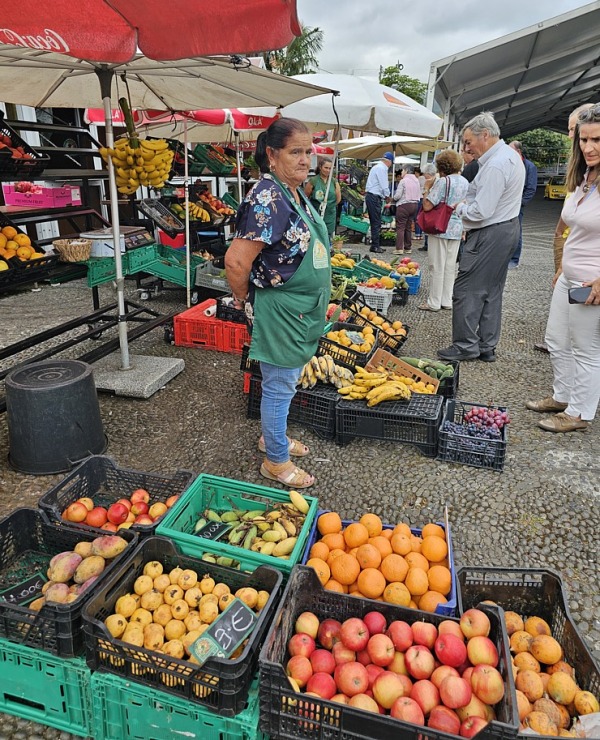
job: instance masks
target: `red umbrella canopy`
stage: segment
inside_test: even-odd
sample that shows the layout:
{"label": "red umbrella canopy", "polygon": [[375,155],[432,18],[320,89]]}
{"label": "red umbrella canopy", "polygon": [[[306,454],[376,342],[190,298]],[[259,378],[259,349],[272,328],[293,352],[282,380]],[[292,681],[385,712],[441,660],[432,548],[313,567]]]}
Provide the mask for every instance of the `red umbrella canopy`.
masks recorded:
{"label": "red umbrella canopy", "polygon": [[77,58],[97,62],[122,63],[132,60],[138,50],[148,58],[161,61],[212,55],[250,52],[284,47],[301,32],[296,12],[296,0],[221,0],[217,3],[205,0],[128,0],[53,0],[48,2],[22,2],[5,3],[2,12],[0,43],[62,53]]}

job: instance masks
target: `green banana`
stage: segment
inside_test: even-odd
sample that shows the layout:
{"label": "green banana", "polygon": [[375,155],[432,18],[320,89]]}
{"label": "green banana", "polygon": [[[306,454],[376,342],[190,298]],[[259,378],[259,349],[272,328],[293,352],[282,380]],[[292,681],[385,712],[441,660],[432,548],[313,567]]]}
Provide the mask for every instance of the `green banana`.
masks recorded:
{"label": "green banana", "polygon": [[249,549],[257,536],[258,531],[257,527],[254,525],[250,527],[244,539],[243,544],[244,549]]}
{"label": "green banana", "polygon": [[201,517],[196,523],[194,527],[194,533],[197,533],[201,528],[207,524],[207,520],[203,517]]}
{"label": "green banana", "polygon": [[221,516],[221,521],[226,523],[230,523],[241,520],[237,511],[225,511]]}
{"label": "green banana", "polygon": [[216,522],[220,522],[222,521],[221,517],[218,513],[213,510],[209,509],[207,509],[204,513],[205,517],[210,521]]}
{"label": "green banana", "polygon": [[244,521],[249,521],[254,519],[258,517],[263,517],[265,512],[262,510],[251,510],[244,513],[241,518]]}

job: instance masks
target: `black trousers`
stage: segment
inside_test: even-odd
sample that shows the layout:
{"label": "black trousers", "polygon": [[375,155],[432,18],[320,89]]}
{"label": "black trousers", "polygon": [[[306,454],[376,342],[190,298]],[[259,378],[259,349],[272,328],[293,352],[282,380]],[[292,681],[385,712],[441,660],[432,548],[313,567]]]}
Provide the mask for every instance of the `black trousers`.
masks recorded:
{"label": "black trousers", "polygon": [[369,217],[371,232],[371,248],[380,248],[381,219],[382,197],[371,193],[367,192],[365,196],[365,201]]}

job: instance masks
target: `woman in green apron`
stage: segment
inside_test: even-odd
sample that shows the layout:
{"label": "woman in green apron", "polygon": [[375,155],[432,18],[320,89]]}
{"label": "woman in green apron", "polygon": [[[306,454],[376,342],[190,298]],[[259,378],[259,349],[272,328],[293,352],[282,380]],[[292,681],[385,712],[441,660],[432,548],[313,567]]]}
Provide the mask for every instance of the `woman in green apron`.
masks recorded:
{"label": "woman in green apron", "polygon": [[[339,184],[335,178],[332,178],[328,192],[327,190],[327,183],[329,179],[332,168],[332,161],[323,157],[318,158],[315,176],[309,180],[304,189],[305,193],[310,199],[311,203],[318,212],[322,215],[326,225],[329,236],[330,243],[335,232],[337,217],[337,205],[341,199],[341,192]],[[324,215],[322,211],[322,205],[325,199],[325,192],[327,192],[327,199]]]}
{"label": "woman in green apron", "polygon": [[262,435],[257,446],[267,455],[259,471],[263,476],[294,488],[306,488],[314,483],[314,477],[295,465],[289,456],[303,457],[310,452],[304,444],[287,436],[287,416],[303,366],[315,353],[324,328],[331,284],[328,232],[324,222],[300,188],[308,174],[312,141],[306,125],[294,119],[277,119],[258,139],[255,157],[263,175],[241,205],[237,216],[235,236],[225,256],[227,275],[237,306],[244,306],[252,321],[252,338],[249,357],[260,362],[262,378],[261,421]]}

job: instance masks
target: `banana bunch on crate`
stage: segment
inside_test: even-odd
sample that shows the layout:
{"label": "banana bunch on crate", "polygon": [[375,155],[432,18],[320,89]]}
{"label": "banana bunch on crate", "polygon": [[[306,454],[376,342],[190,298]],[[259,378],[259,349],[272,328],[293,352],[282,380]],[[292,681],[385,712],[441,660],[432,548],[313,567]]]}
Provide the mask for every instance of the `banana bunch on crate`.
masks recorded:
{"label": "banana bunch on crate", "polygon": [[335,364],[333,358],[329,355],[323,355],[318,357],[314,356],[307,362],[302,371],[298,384],[304,389],[313,388],[317,381],[328,383],[339,389],[351,385],[355,375],[349,369]]}
{"label": "banana bunch on crate", "polygon": [[290,503],[276,503],[272,508],[264,510],[242,510],[234,508],[220,513],[212,509],[206,509],[194,528],[194,532],[198,531],[209,522],[221,522],[233,525],[221,541],[244,549],[279,558],[288,559],[295,546],[309,510],[309,502],[298,491],[289,491]]}
{"label": "banana bunch on crate", "polygon": [[351,400],[365,399],[369,408],[385,401],[411,400],[411,391],[409,385],[402,381],[402,377],[388,372],[383,369],[379,369],[375,372],[369,372],[363,368],[357,366],[353,384],[338,390],[346,399]]}
{"label": "banana bunch on crate", "polygon": [[115,142],[114,148],[100,147],[99,152],[106,164],[111,159],[115,168],[115,172],[118,191],[123,194],[133,195],[141,185],[158,189],[163,187],[170,173],[174,152],[170,149],[166,140],[162,139],[152,140],[124,137]]}
{"label": "banana bunch on crate", "polygon": [[184,205],[184,209],[189,211],[191,221],[192,220],[197,220],[202,222],[207,223],[211,221],[211,217],[208,211],[199,204],[188,201],[185,201]]}

